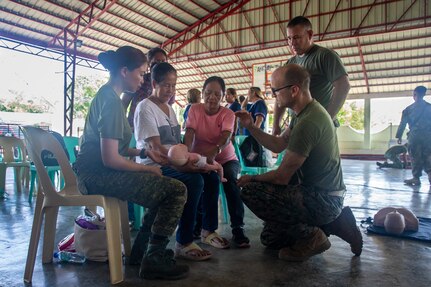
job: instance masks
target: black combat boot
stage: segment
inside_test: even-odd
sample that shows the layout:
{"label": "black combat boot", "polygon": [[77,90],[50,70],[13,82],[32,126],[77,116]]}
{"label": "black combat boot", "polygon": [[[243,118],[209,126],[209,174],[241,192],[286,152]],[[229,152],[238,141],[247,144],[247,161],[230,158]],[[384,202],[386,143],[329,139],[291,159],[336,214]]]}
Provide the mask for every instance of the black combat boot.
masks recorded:
{"label": "black combat boot", "polygon": [[150,231],[143,231],[142,226],[136,237],[132,248],[131,253],[129,260],[129,265],[139,265],[142,261],[142,259],[147,248],[148,243],[151,233]]}
{"label": "black combat boot", "polygon": [[356,256],[360,256],[362,251],[363,243],[362,235],[359,229],[356,224],[356,220],[350,208],[351,207],[344,207],[340,215],[332,222],[321,227],[328,237],[330,235],[335,235],[339,237],[350,244],[351,250]]}
{"label": "black combat boot", "polygon": [[167,239],[159,244],[149,243],[148,248],[142,260],[140,269],[139,274],[140,277],[146,279],[159,279],[174,280],[183,278],[187,276],[189,271],[189,267],[185,265],[177,265],[174,256],[174,252],[170,249],[165,249],[169,241]]}

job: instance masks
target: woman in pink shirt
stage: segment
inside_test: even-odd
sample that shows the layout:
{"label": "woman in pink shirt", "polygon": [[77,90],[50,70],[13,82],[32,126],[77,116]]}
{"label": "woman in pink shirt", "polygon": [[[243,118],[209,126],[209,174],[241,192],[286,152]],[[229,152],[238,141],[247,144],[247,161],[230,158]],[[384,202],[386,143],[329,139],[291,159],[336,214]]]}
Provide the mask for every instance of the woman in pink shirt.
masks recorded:
{"label": "woman in pink shirt", "polygon": [[[227,200],[231,223],[233,237],[232,238],[233,243],[238,247],[245,248],[250,246],[249,239],[245,236],[243,228],[244,224],[244,208],[243,203],[240,197],[240,191],[237,185],[237,177],[240,170],[240,165],[236,156],[234,148],[230,140],[233,131],[235,119],[235,115],[231,110],[220,105],[222,99],[225,92],[225,84],[223,78],[214,76],[207,79],[204,84],[202,93],[204,101],[204,104],[195,104],[190,108],[186,125],[186,132],[184,138],[184,143],[188,146],[189,151],[197,153],[207,157],[208,164],[216,161],[223,166],[224,175],[227,180],[223,185]],[[218,244],[227,244],[227,240],[219,236],[212,240],[208,240],[208,234],[207,230],[216,230],[218,227],[218,194],[219,184],[211,183],[209,178],[204,178],[205,182],[204,191],[202,195],[203,206],[207,207],[203,211],[204,222],[201,235],[203,242],[211,245]]]}

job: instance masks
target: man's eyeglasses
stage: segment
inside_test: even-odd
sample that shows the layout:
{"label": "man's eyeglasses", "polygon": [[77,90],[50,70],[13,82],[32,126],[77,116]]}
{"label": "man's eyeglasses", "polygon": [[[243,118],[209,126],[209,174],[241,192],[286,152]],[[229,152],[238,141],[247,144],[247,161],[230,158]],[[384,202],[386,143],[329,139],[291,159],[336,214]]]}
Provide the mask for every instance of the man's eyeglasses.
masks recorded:
{"label": "man's eyeglasses", "polygon": [[287,85],[280,88],[274,89],[276,88],[271,87],[271,90],[273,95],[276,96],[276,92],[277,93],[282,90],[288,88],[292,87],[293,86],[295,85],[293,84],[289,84],[291,85]]}

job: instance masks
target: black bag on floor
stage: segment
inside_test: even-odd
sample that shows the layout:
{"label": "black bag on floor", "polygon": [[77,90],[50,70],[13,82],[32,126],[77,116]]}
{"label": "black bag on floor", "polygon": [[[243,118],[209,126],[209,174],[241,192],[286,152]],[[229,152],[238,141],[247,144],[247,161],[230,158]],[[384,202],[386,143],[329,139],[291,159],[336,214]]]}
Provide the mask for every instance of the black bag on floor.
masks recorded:
{"label": "black bag on floor", "polygon": [[263,147],[259,144],[255,138],[251,136],[247,136],[242,143],[239,148],[243,159],[246,166],[253,167],[265,167],[267,166],[264,158],[264,152]]}

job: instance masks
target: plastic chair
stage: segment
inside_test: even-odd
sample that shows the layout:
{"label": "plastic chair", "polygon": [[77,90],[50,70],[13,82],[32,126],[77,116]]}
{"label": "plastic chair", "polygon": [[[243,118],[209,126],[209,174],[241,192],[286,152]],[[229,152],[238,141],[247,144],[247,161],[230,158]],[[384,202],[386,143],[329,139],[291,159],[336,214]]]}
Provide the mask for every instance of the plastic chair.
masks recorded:
{"label": "plastic chair", "polygon": [[[3,156],[1,157],[0,168],[0,197],[4,197],[6,181],[6,171],[8,167],[14,167],[14,173],[16,188],[17,192],[21,192],[22,182],[22,176],[23,170],[28,170],[30,164],[27,160],[27,156],[25,147],[23,141],[19,138],[7,136],[0,136],[0,145],[3,151]],[[17,156],[13,155],[16,151],[18,152]]]}
{"label": "plastic chair", "polygon": [[239,147],[247,136],[241,135],[237,135],[236,137],[235,135],[235,140],[234,144],[235,152],[237,156],[241,166],[241,175],[256,175],[260,174],[265,173],[276,168],[277,167],[252,167],[246,166]]}
{"label": "plastic chair", "polygon": [[[52,259],[58,212],[60,206],[100,206],[105,210],[109,266],[111,283],[116,284],[123,281],[121,241],[121,236],[123,239],[124,249],[126,256],[130,256],[131,246],[126,203],[115,198],[98,195],[82,195],[79,191],[76,184],[76,178],[65,153],[59,142],[49,133],[41,129],[29,126],[22,129],[23,130],[30,154],[36,167],[42,189],[37,195],[32,228],[24,276],[24,282],[31,282],[43,220],[45,216],[45,220],[42,259],[42,263],[51,263]],[[42,162],[41,153],[44,149],[52,152],[58,161],[64,178],[65,184],[61,191],[57,192]]]}
{"label": "plastic chair", "polygon": [[79,147],[79,139],[78,137],[68,136],[64,136],[63,139],[65,143],[69,156],[69,161],[72,165],[76,160],[76,154],[75,156],[76,147]]}
{"label": "plastic chair", "polygon": [[223,186],[223,185],[220,181],[220,200],[222,205],[223,213],[224,223],[227,224],[228,224],[229,220],[229,216],[227,204],[227,201]]}

